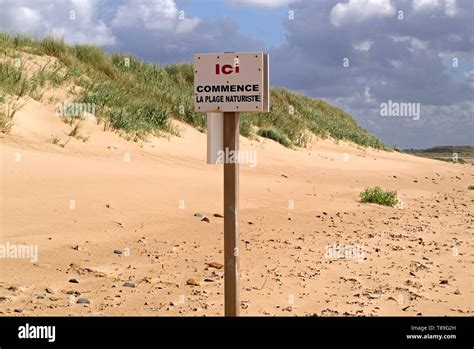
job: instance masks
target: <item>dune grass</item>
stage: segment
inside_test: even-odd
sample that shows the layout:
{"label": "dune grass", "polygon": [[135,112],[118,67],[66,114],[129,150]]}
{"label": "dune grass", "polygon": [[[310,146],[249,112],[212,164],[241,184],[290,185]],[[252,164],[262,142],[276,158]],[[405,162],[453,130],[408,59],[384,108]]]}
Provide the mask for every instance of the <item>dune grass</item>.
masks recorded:
{"label": "dune grass", "polygon": [[16,98],[7,98],[3,96],[0,96],[0,132],[4,133],[8,133],[13,125],[13,120],[14,116],[22,106],[22,103]]}
{"label": "dune grass", "polygon": [[258,130],[257,134],[262,137],[271,139],[281,144],[286,147],[289,147],[291,144],[287,137],[280,130],[273,128],[262,128]]}
{"label": "dune grass", "polygon": [[391,207],[395,206],[398,202],[397,197],[397,193],[394,191],[385,191],[379,187],[375,187],[371,188],[366,188],[360,195],[361,202],[366,203],[375,203],[381,205],[389,206]]}
{"label": "dune grass", "polygon": [[[187,63],[162,66],[145,62],[131,55],[121,54],[108,55],[101,48],[91,45],[67,45],[64,40],[48,36],[44,38],[37,38],[0,32],[0,93],[22,96],[29,96],[41,100],[43,90],[49,86],[58,86],[70,80],[83,88],[83,93],[76,99],[77,103],[95,103],[96,118],[104,125],[104,129],[112,129],[125,134],[131,139],[144,139],[148,134],[173,133],[172,118],[188,123],[202,132],[206,130],[206,114],[195,112],[193,102],[193,66]],[[241,134],[248,137],[255,134],[275,140],[285,146],[306,146],[313,135],[322,138],[331,137],[337,140],[344,140],[379,149],[388,149],[375,137],[359,126],[350,115],[322,100],[315,100],[300,94],[294,93],[282,88],[271,88],[271,113],[241,113]],[[26,52],[31,54],[52,56],[58,58],[60,66],[53,71],[50,66],[29,79],[25,74],[22,67],[14,67],[10,62],[18,52]]]}

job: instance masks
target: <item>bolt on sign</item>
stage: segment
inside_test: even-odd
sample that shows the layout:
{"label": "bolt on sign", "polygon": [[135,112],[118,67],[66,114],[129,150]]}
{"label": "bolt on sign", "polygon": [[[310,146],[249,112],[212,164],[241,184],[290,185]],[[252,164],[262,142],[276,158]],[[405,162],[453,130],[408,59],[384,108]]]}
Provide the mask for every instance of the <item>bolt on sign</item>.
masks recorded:
{"label": "bolt on sign", "polygon": [[269,85],[268,62],[268,54],[259,52],[253,53],[217,53],[195,54],[194,59],[194,88],[195,112],[269,112]]}

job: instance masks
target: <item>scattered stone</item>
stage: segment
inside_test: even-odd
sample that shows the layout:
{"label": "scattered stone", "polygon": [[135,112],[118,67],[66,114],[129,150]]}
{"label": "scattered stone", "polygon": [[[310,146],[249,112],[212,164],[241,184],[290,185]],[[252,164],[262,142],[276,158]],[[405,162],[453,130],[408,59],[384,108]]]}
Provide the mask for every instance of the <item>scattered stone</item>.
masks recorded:
{"label": "scattered stone", "polygon": [[199,283],[194,279],[188,279],[186,282],[187,285],[195,286],[199,286]]}
{"label": "scattered stone", "polygon": [[217,218],[224,218],[224,216],[220,214],[215,213],[213,216]]}
{"label": "scattered stone", "polygon": [[72,249],[77,250],[81,249],[79,247],[79,245],[74,245],[76,246],[72,246]]}
{"label": "scattered stone", "polygon": [[86,298],[79,298],[76,303],[79,304],[90,304],[90,301]]}
{"label": "scattered stone", "polygon": [[440,284],[448,284],[448,280],[444,279],[446,280],[442,280],[441,279]]}
{"label": "scattered stone", "polygon": [[69,291],[64,292],[69,295],[77,295],[75,296],[81,295],[81,292],[73,290],[69,290]]}
{"label": "scattered stone", "polygon": [[18,287],[16,286],[11,286],[6,290],[13,291],[18,291]]}
{"label": "scattered stone", "polygon": [[210,223],[210,219],[208,217],[204,216],[201,220],[203,222],[205,222]]}
{"label": "scattered stone", "polygon": [[402,311],[406,311],[410,306],[407,306],[401,309],[404,310]]}
{"label": "scattered stone", "polygon": [[135,284],[129,282],[125,282],[123,285],[123,287],[135,288]]}
{"label": "scattered stone", "polygon": [[282,177],[287,178],[288,178],[288,176],[284,174],[281,174]]}
{"label": "scattered stone", "polygon": [[45,290],[46,292],[50,294],[54,294],[56,292],[51,288],[47,287]]}
{"label": "scattered stone", "polygon": [[37,299],[44,299],[45,297],[45,295],[43,294],[38,294],[37,297]]}
{"label": "scattered stone", "polygon": [[24,311],[22,309],[16,308],[18,309],[14,309],[14,312],[18,313],[22,313]]}
{"label": "scattered stone", "polygon": [[222,269],[224,265],[220,263],[216,262],[209,262],[211,263],[206,263],[207,266],[218,269]]}
{"label": "scattered stone", "polygon": [[144,277],[143,281],[145,281],[147,283],[152,283],[152,278],[150,277]]}
{"label": "scattered stone", "polygon": [[114,249],[113,253],[116,254],[121,255],[122,253],[122,251],[117,249]]}
{"label": "scattered stone", "polygon": [[454,292],[454,294],[459,295],[461,295],[461,293],[459,289],[456,289]]}
{"label": "scattered stone", "polygon": [[125,228],[124,227],[123,223],[116,221],[113,222],[119,227],[121,228]]}
{"label": "scattered stone", "polygon": [[206,282],[214,282],[214,280],[207,278],[203,280]]}
{"label": "scattered stone", "polygon": [[57,301],[60,299],[57,297],[49,297],[49,300],[53,301]]}
{"label": "scattered stone", "polygon": [[112,206],[110,204],[106,204],[105,206],[106,208],[110,208]]}
{"label": "scattered stone", "polygon": [[196,213],[195,212],[194,217],[197,217],[200,218],[204,216],[200,213]]}
{"label": "scattered stone", "polygon": [[74,279],[69,279],[69,282],[72,283],[79,283],[79,281],[77,279],[73,278]]}
{"label": "scattered stone", "polygon": [[253,225],[254,223],[250,221],[248,221],[249,226],[250,225]]}

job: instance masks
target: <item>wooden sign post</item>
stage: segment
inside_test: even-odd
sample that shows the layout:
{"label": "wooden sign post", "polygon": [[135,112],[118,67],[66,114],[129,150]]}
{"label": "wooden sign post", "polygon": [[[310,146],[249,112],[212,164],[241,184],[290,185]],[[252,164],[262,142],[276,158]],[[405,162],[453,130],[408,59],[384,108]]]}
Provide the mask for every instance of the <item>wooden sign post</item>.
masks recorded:
{"label": "wooden sign post", "polygon": [[[263,53],[218,53],[216,54],[196,54],[194,58],[194,78],[195,112],[208,112],[208,140],[207,163],[222,163],[215,160],[219,158],[216,153],[231,154],[232,161],[226,158],[223,162],[224,166],[224,294],[225,316],[240,316],[240,282],[239,217],[239,134],[240,112],[269,112],[269,90],[268,55]],[[223,128],[221,121],[219,113],[223,113]]]}
{"label": "wooden sign post", "polygon": [[[237,160],[235,163],[224,163],[224,268],[225,278],[224,280],[225,316],[238,316],[240,312],[239,276],[240,272],[239,228],[239,164]],[[224,114],[224,147],[238,154],[239,148],[239,125],[240,115],[236,112],[229,112]]]}

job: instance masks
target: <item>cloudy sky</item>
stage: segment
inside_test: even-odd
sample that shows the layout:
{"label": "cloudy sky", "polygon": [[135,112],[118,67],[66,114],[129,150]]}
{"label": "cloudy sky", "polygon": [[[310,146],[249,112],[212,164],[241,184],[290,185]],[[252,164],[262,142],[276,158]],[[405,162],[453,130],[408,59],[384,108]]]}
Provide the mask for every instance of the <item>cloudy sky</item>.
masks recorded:
{"label": "cloudy sky", "polygon": [[[362,126],[378,136],[386,143],[404,148],[418,148],[439,145],[474,145],[474,0],[160,0],[0,0],[0,29],[42,36],[48,34],[63,36],[68,43],[95,43],[110,52],[120,51],[132,53],[146,60],[164,64],[191,60],[194,52],[265,51],[270,53],[271,84],[288,88],[316,98],[326,99],[350,113]],[[381,116],[381,105],[390,100],[394,103],[420,103],[420,116]]]}

